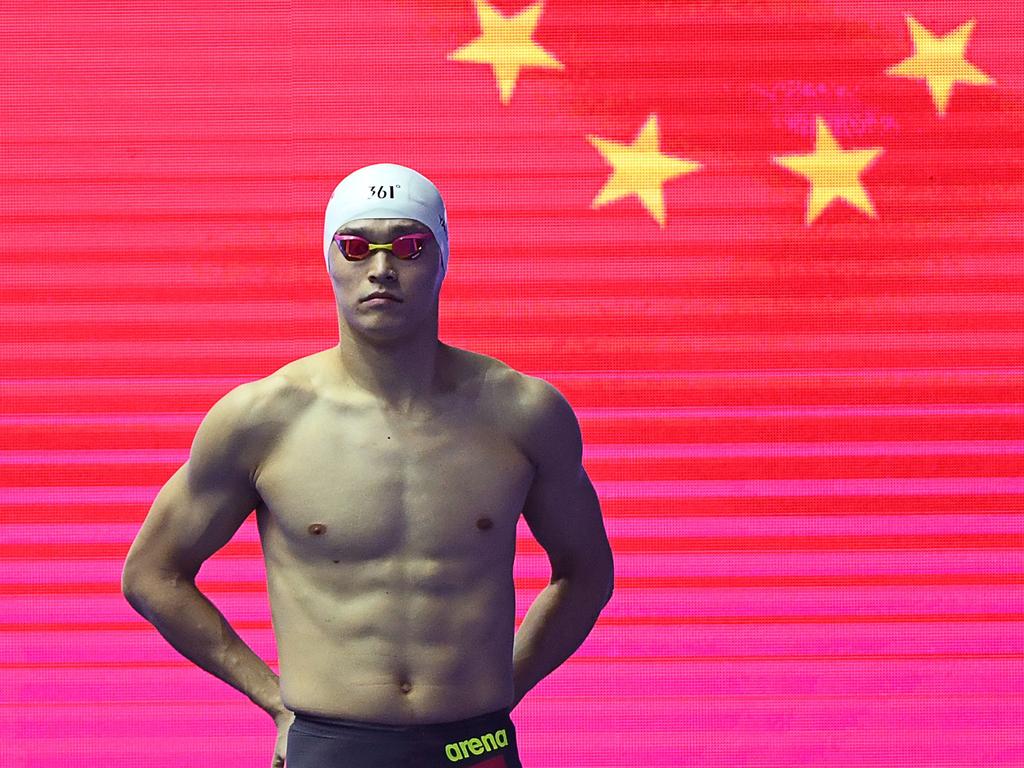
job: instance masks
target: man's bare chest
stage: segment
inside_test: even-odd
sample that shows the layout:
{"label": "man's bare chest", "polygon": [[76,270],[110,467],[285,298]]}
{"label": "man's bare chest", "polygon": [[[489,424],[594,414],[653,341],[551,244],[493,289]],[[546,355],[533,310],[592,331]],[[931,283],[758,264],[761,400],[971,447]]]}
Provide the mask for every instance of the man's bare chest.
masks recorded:
{"label": "man's bare chest", "polygon": [[427,418],[411,418],[374,409],[340,409],[327,403],[312,403],[283,431],[261,463],[256,482],[263,502],[260,512],[265,540],[305,559],[357,563],[399,555],[427,560],[476,559],[500,542],[514,541],[516,522],[533,478],[533,467],[511,437],[486,413],[463,407],[438,412]]}

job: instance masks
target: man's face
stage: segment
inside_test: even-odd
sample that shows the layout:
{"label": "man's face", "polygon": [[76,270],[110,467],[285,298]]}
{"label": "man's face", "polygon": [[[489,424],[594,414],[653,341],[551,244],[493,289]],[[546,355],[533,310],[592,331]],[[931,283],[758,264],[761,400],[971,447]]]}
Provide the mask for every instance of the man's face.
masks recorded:
{"label": "man's face", "polygon": [[[328,255],[332,284],[339,310],[350,325],[372,335],[389,337],[418,326],[436,310],[440,281],[440,246],[431,236],[424,243],[416,259],[401,259],[388,249],[371,247],[369,253],[359,261],[349,261],[341,251],[337,242],[332,242]],[[397,236],[415,233],[431,233],[428,226],[414,219],[357,219],[340,226],[336,233],[358,235],[375,244],[392,243]],[[368,295],[382,290],[394,295],[399,300],[365,301]]]}

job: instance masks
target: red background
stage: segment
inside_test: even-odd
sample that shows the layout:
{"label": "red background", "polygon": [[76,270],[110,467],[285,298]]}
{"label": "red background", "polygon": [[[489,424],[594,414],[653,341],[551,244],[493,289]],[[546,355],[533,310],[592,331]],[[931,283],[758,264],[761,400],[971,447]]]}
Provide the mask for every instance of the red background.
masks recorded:
{"label": "red background", "polygon": [[[242,695],[181,657],[120,596],[122,559],[158,489],[183,462],[200,417],[227,390],[337,342],[336,310],[321,251],[324,206],[334,185],[351,170],[376,161],[407,164],[434,180],[447,201],[452,252],[440,304],[440,338],[553,382],[575,406],[616,559],[617,591],[589,639],[513,711],[525,766],[1012,766],[1024,763],[1022,537],[1024,261],[1022,257],[1022,12],[1000,2],[546,2],[533,39],[563,63],[563,69],[523,69],[507,104],[489,67],[447,58],[481,32],[472,2],[296,2],[146,2],[4,3],[0,29],[2,413],[0,561],[0,738],[5,766],[270,765],[274,723]],[[260,655],[278,669],[254,516],[202,569],[197,583]],[[591,205],[612,170],[585,136],[629,143],[650,113],[659,115],[662,153],[702,163],[702,169],[664,183],[664,228],[632,197]],[[878,216],[837,201],[806,225],[808,183],[771,159],[813,151],[815,116],[823,116],[844,149],[885,148],[861,179]],[[941,36],[974,18],[966,58],[994,79],[991,85],[955,85],[945,115],[938,114],[925,82],[885,75],[913,51],[905,15]],[[549,576],[546,558],[521,522],[516,569],[519,619]],[[505,1],[496,6],[508,15],[527,6]]]}

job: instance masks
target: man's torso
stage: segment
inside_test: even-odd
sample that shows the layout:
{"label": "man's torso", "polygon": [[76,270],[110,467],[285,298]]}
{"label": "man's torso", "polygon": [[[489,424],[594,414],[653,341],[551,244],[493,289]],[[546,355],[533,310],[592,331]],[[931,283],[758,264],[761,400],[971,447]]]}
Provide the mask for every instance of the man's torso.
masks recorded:
{"label": "man's torso", "polygon": [[412,416],[386,411],[363,393],[331,386],[326,375],[329,350],[296,361],[255,384],[264,388],[260,416],[265,448],[253,476],[262,501],[256,509],[280,665],[282,698],[287,707],[315,714],[394,724],[441,722],[466,718],[510,706],[513,700],[512,657],[515,606],[512,573],[517,522],[535,471],[515,437],[515,392],[521,375],[493,358],[442,345],[437,364],[448,384],[431,407]]}

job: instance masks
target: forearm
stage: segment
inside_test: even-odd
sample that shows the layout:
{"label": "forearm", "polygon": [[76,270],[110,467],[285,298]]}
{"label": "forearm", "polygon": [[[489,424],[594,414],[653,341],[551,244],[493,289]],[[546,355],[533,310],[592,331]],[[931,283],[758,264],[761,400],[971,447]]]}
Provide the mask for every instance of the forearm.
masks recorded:
{"label": "forearm", "polygon": [[176,650],[198,666],[245,694],[258,706],[275,717],[285,709],[280,696],[279,678],[267,664],[245,644],[214,604],[188,579],[155,578],[125,590],[125,597],[135,610],[148,620]]}
{"label": "forearm", "polygon": [[548,584],[538,595],[528,610],[514,638],[513,659],[513,673],[515,685],[515,705],[542,679],[559,666],[578,649],[589,634],[608,599],[603,586],[571,577],[567,577]]}

